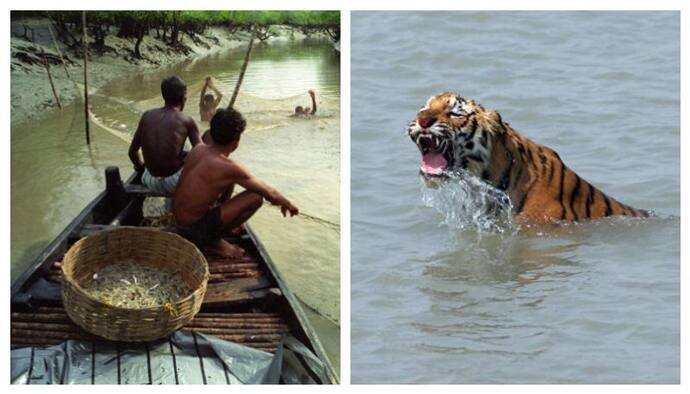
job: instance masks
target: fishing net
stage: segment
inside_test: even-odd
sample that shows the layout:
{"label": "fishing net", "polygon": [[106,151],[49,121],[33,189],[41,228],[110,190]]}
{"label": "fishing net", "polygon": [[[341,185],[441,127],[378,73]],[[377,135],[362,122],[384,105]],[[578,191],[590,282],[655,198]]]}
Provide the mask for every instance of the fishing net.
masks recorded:
{"label": "fishing net", "polygon": [[[282,98],[265,98],[242,92],[238,94],[234,107],[241,112],[247,121],[247,131],[261,131],[299,127],[305,122],[309,122],[309,127],[324,128],[330,127],[334,122],[338,122],[340,106],[339,98],[330,96],[324,97],[317,92],[316,96],[317,110],[316,114],[296,117],[292,116],[297,106],[312,107],[311,99],[305,90],[305,93]],[[138,101],[130,101],[122,98],[103,95],[96,90],[90,91],[90,95],[94,104],[90,106],[89,114],[92,125],[101,129],[128,144],[131,141],[136,124],[128,125],[119,120],[105,116],[100,113],[99,108],[108,108],[108,112],[118,112],[125,111],[130,116],[139,116],[148,110],[162,107],[164,103],[162,97],[158,96]],[[209,122],[201,121],[199,111],[199,99],[205,81],[200,81],[188,86],[187,101],[185,112],[195,120],[202,132],[209,128]],[[226,92],[217,108],[227,108],[232,95],[232,90]],[[75,82],[75,86],[83,100],[83,85]],[[214,93],[208,88],[207,93]]]}
{"label": "fishing net", "polygon": [[[311,99],[306,91],[302,94],[281,98],[264,98],[240,91],[233,107],[241,112],[247,121],[247,131],[256,131],[269,130],[282,127],[292,126],[296,123],[309,121],[317,126],[326,126],[339,116],[339,100],[326,99],[316,92],[317,112],[313,115],[298,117],[292,117],[296,106],[311,107]],[[200,126],[200,129],[205,130],[209,126],[208,122],[202,122],[199,113],[199,101],[204,81],[188,85],[187,98],[188,96],[185,112],[195,119]],[[134,103],[134,108],[142,113],[149,109],[163,106],[163,101],[161,97],[156,97]],[[223,97],[218,108],[227,108],[232,95],[232,91],[223,92]],[[215,94],[208,88],[207,93]]]}

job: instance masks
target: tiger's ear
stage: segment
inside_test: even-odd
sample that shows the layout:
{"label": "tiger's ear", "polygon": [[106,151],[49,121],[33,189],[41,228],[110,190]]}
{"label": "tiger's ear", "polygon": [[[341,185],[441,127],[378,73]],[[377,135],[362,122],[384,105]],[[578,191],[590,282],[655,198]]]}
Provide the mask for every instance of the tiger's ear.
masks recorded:
{"label": "tiger's ear", "polygon": [[491,128],[495,131],[499,133],[505,132],[505,128],[503,124],[502,119],[499,113],[494,109],[489,109],[484,112],[485,117],[489,123],[492,127]]}
{"label": "tiger's ear", "polygon": [[462,116],[467,116],[470,111],[467,110],[468,106],[467,100],[461,96],[459,95],[455,95],[455,103],[453,108],[457,114],[457,115]]}
{"label": "tiger's ear", "polygon": [[502,119],[499,113],[494,109],[490,109],[486,111],[488,117],[493,121],[497,123],[502,124]]}

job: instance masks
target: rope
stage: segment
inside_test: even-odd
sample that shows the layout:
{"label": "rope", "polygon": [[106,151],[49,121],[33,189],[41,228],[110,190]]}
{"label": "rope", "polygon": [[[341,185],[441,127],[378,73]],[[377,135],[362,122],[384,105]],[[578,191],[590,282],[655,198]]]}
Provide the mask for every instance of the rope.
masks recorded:
{"label": "rope", "polygon": [[297,299],[301,303],[315,314],[326,320],[327,320],[334,325],[340,327],[339,319],[330,316],[323,312],[319,310],[314,306],[305,301],[300,295],[296,294],[294,294]]}
{"label": "rope", "polygon": [[311,215],[300,212],[298,216],[315,222],[324,225],[332,227],[334,230],[339,232],[340,226],[336,223],[327,220]]}
{"label": "rope", "polygon": [[[325,226],[329,227],[333,230],[339,232],[340,228],[339,224],[319,217],[317,216],[308,214],[300,211],[297,217],[318,223]],[[264,205],[268,205],[280,209],[280,206],[274,205],[268,202],[269,201],[264,201]]]}

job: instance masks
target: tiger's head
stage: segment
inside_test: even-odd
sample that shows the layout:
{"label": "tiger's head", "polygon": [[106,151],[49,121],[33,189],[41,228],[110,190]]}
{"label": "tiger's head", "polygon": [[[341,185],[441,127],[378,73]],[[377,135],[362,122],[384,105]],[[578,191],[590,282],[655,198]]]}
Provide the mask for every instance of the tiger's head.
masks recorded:
{"label": "tiger's head", "polygon": [[407,132],[409,136],[419,149],[422,155],[420,170],[424,176],[441,176],[449,171],[464,169],[477,176],[481,176],[488,169],[491,158],[493,142],[504,130],[500,116],[495,110],[486,110],[480,105],[472,100],[457,94],[445,92],[431,97],[426,104],[417,114],[416,119],[409,123]]}

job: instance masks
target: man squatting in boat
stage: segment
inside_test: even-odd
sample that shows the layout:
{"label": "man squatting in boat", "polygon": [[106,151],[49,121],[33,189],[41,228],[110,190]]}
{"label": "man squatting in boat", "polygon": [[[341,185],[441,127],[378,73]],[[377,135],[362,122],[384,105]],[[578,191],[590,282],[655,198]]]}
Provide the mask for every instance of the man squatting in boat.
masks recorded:
{"label": "man squatting in boat", "polygon": [[[242,249],[223,240],[222,236],[243,225],[262,205],[264,199],[275,205],[280,206],[283,216],[299,214],[298,208],[280,193],[254,176],[243,166],[227,157],[239,147],[240,137],[247,123],[238,111],[231,109],[220,109],[212,116],[210,129],[206,133],[210,138],[204,143],[199,143],[199,132],[193,120],[182,113],[186,99],[186,85],[179,77],[171,77],[163,80],[161,88],[165,103],[164,108],[147,111],[142,117],[129,150],[129,156],[137,170],[149,171],[151,180],[145,183],[142,175],[142,184],[153,190],[173,195],[173,213],[179,233],[206,251],[226,257],[238,257],[245,253]],[[194,147],[184,158],[182,148],[187,137]],[[234,184],[242,186],[245,190],[232,197]],[[143,162],[138,152],[140,148],[143,154]],[[150,163],[158,167],[150,170]],[[167,172],[158,171],[162,166]],[[165,115],[171,112],[177,116]],[[163,177],[154,177],[161,173]]]}

